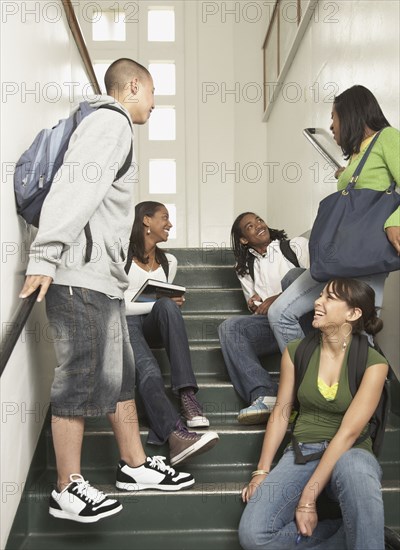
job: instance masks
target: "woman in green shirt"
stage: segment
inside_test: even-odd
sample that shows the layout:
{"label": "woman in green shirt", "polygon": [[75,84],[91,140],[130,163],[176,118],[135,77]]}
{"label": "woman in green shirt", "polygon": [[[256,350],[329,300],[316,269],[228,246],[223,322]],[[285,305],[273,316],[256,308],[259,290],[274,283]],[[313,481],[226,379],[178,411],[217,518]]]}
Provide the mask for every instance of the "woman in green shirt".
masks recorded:
{"label": "woman in green shirt", "polygon": [[[327,284],[315,304],[313,326],[320,331],[320,342],[313,354],[297,393],[300,409],[295,432],[303,456],[323,451],[322,457],[297,465],[292,446],[287,447],[278,464],[271,470],[275,455],[285,436],[295,395],[294,354],[300,341],[293,341],[283,353],[277,402],[269,420],[258,465],[248,486],[243,489],[242,498],[247,504],[239,528],[240,543],[245,550],[257,548],[280,550],[294,548],[301,541],[301,548],[384,550],[384,517],[380,483],[381,469],[371,449],[371,441],[369,437],[357,445],[357,439],[365,430],[377,406],[382,393],[388,370],[386,359],[373,349],[369,350],[365,373],[356,394],[352,398],[348,378],[348,355],[353,335],[365,331],[372,336],[382,329],[382,321],[377,317],[373,289],[363,282],[355,279],[335,279]],[[339,502],[343,519],[317,521],[316,499],[325,488],[331,497]]]}
{"label": "woman in green shirt", "polygon": [[[356,184],[355,189],[367,188],[382,191],[388,188],[393,179],[400,186],[400,132],[389,124],[373,94],[364,86],[354,86],[336,97],[333,105],[331,131],[336,142],[341,148],[348,163],[347,167],[342,169],[338,181],[338,190],[344,190],[374,135],[380,130],[380,134],[368,158]],[[303,338],[303,332],[299,323],[301,316],[311,311],[315,300],[325,285],[311,278],[310,270],[306,270],[269,308],[268,319],[282,353],[288,343],[296,338]],[[385,231],[388,239],[400,256],[400,209],[398,208],[382,225],[382,231]],[[384,284],[388,273],[381,273],[360,278],[373,288],[376,294],[375,302],[378,307],[382,305]]]}

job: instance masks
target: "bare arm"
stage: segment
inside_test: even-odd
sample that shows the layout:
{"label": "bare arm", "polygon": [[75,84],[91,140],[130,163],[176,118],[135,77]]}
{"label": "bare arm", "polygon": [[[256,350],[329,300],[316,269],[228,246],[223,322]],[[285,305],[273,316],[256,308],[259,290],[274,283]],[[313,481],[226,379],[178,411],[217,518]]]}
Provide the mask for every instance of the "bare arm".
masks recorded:
{"label": "bare arm", "polygon": [[[303,491],[299,501],[299,505],[315,502],[318,496],[329,481],[336,463],[343,454],[352,447],[375,411],[380,399],[389,367],[385,364],[377,364],[371,366],[366,370],[359,388],[342,421],[341,426],[324,453],[315,471]],[[299,532],[305,536],[310,536],[317,525],[318,518],[316,513],[296,511],[296,519]]]}
{"label": "bare arm", "polygon": [[[294,394],[294,366],[286,348],[281,359],[281,368],[279,386],[276,404],[270,416],[265,433],[263,445],[257,469],[269,472],[276,453],[286,434],[293,402]],[[251,479],[249,485],[244,488],[242,492],[242,500],[247,503],[257,489],[258,485],[265,479],[266,475],[257,475]]]}

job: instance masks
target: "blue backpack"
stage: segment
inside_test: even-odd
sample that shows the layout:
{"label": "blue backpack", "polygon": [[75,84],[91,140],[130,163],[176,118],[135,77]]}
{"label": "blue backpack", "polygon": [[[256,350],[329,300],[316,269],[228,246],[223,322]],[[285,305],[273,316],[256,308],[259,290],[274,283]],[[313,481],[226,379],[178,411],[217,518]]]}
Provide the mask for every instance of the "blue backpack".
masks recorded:
{"label": "blue backpack", "polygon": [[[83,119],[94,112],[99,108],[103,108],[115,111],[126,117],[130,124],[128,116],[121,110],[111,105],[103,105],[97,108],[91,106],[87,101],[80,103],[78,108],[70,117],[60,120],[53,128],[41,130],[30,146],[17,161],[14,176],[14,190],[16,199],[17,213],[23,217],[27,223],[38,227],[42,206],[45,199],[50,190],[55,175],[62,165],[65,154],[68,148],[71,136]],[[133,143],[126,160],[117,174],[114,181],[124,176],[132,163],[133,149]],[[90,261],[91,253],[93,247],[89,224],[86,224],[85,229],[87,244],[85,262]]]}

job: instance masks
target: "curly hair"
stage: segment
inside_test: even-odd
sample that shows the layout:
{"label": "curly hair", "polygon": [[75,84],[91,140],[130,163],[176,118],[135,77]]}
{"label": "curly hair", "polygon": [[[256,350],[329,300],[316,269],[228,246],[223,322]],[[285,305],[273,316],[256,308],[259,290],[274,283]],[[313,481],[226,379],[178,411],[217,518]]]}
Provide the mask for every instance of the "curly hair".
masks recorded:
{"label": "curly hair", "polygon": [[[253,212],[244,212],[237,217],[234,222],[231,229],[231,243],[236,263],[234,268],[238,276],[242,276],[249,273],[248,262],[249,256],[250,254],[248,246],[242,244],[240,240],[243,236],[240,226],[240,223],[244,216],[249,215],[257,215]],[[276,240],[282,240],[287,239],[286,231],[268,228],[270,233],[271,241]]]}

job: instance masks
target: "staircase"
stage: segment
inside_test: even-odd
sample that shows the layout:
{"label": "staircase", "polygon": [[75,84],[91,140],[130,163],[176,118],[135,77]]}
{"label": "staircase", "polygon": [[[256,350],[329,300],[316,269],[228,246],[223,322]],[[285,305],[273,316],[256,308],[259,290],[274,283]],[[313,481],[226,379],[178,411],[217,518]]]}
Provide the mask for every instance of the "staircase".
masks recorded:
{"label": "staircase", "polygon": [[[256,466],[262,443],[264,426],[244,427],[237,423],[236,416],[243,403],[230,384],[219,346],[217,328],[222,321],[232,315],[246,313],[244,298],[233,269],[233,254],[225,249],[179,249],[170,251],[178,258],[179,269],[175,282],[187,286],[184,314],[189,339],[194,370],[200,390],[198,396],[211,423],[211,429],[219,433],[220,441],[211,451],[192,459],[177,468],[193,473],[196,483],[192,489],[170,494],[157,491],[131,492],[120,492],[115,489],[115,471],[119,456],[114,437],[106,419],[91,419],[86,425],[82,459],[83,475],[95,486],[120,500],[124,507],[122,513],[95,524],[83,524],[52,518],[48,513],[48,496],[56,479],[55,460],[52,446],[49,420],[45,423],[27,481],[26,486],[7,545],[5,550],[92,550],[122,550],[136,548],[142,550],[239,550],[237,528],[243,508],[240,494],[243,486]],[[400,428],[399,417],[392,414],[380,462],[384,471],[383,492],[385,505],[386,525],[400,531],[400,502],[399,469]],[[145,445],[147,431],[144,417],[141,421],[141,437],[147,453],[168,456],[168,448]],[[264,358],[264,363],[276,379],[278,376],[280,356]],[[155,351],[168,385],[169,371],[168,361],[164,349]],[[142,406],[138,397],[138,410]]]}

